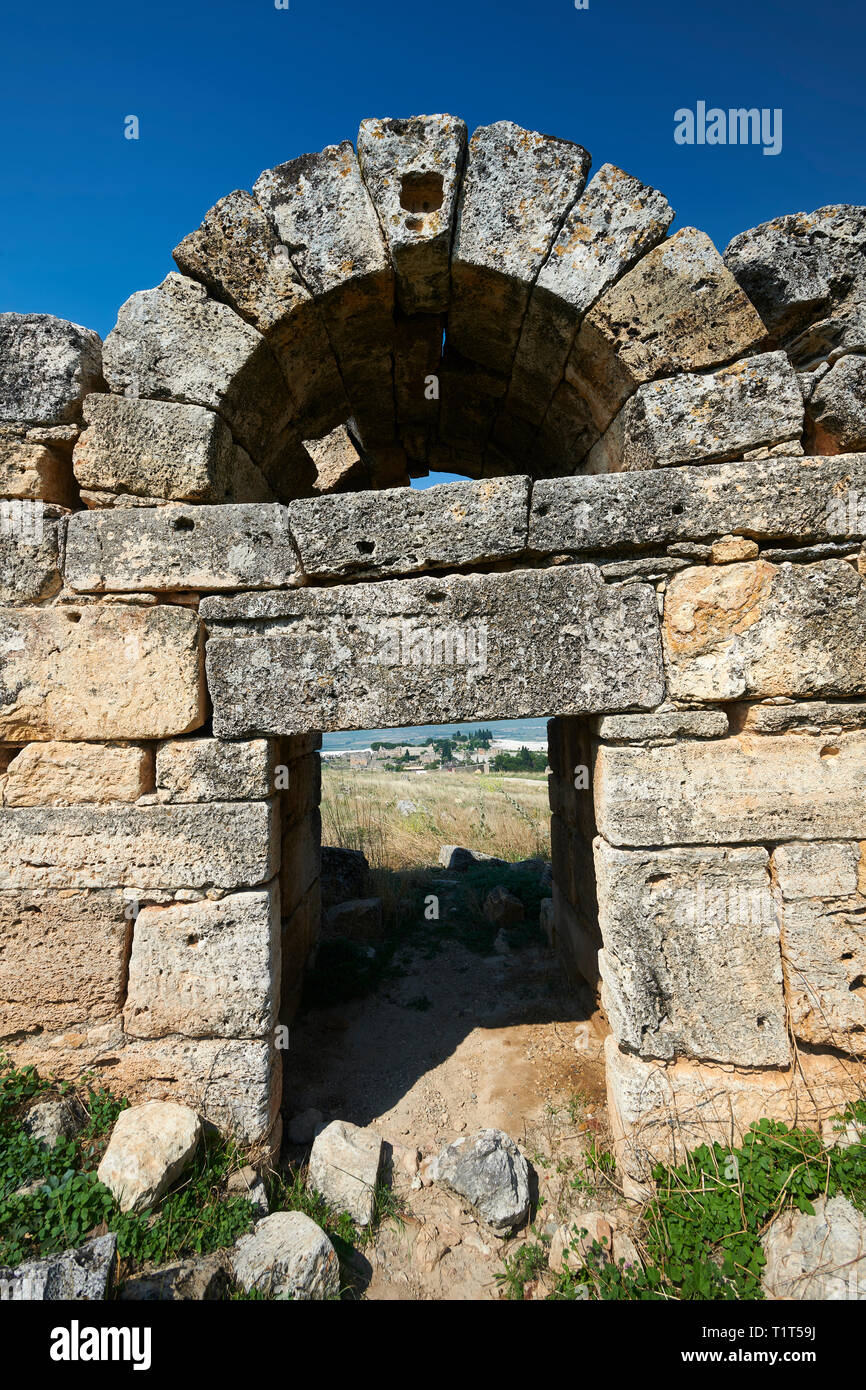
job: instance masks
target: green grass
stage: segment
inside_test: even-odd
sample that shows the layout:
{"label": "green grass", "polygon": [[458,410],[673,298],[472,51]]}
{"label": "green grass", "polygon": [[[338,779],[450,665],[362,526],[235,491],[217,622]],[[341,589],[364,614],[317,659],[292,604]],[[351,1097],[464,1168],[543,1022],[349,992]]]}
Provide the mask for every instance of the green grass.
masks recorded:
{"label": "green grass", "polygon": [[[841,1194],[866,1212],[866,1141],[843,1148],[826,1148],[819,1134],[765,1119],[752,1126],[739,1147],[729,1151],[718,1143],[698,1147],[677,1167],[658,1166],[653,1173],[655,1190],[644,1215],[642,1241],[647,1256],[643,1267],[626,1266],[596,1241],[591,1244],[580,1269],[556,1271],[552,1299],[584,1298],[587,1284],[593,1299],[712,1301],[761,1300],[761,1278],[765,1261],[760,1239],[774,1218],[789,1207],[811,1215],[818,1197]],[[866,1101],[849,1106],[836,1124],[840,1130],[850,1121],[866,1126]],[[570,1248],[578,1252],[581,1240],[575,1226]],[[513,1264],[507,1280],[513,1289],[518,1266]]]}

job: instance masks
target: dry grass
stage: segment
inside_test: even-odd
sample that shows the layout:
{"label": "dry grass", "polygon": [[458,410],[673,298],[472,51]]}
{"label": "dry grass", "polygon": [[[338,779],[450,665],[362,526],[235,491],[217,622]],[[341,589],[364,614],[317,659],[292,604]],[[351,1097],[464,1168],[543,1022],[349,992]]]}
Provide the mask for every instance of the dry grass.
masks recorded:
{"label": "dry grass", "polygon": [[[432,772],[424,776],[330,768],[323,765],[323,843],[363,851],[374,868],[403,870],[437,863],[442,844],[458,844],[513,861],[539,856],[550,858],[550,820],[546,778],[489,776],[466,772]],[[396,807],[398,802],[412,801],[417,809],[405,815]]]}

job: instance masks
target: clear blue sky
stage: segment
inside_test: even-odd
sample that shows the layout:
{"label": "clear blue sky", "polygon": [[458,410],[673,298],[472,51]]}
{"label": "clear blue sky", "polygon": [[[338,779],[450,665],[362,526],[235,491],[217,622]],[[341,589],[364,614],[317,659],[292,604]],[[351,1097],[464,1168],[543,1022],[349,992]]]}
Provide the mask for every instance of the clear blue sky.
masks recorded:
{"label": "clear blue sky", "polygon": [[[591,0],[586,12],[567,0],[292,0],[286,12],[267,0],[65,4],[32,2],[5,8],[0,69],[2,168],[0,219],[0,309],[53,312],[107,334],[128,294],[157,283],[171,267],[170,250],[220,196],[236,187],[250,187],[262,168],[356,134],[361,117],[448,111],[463,116],[470,128],[502,118],[581,142],[592,152],[595,168],[608,159],[663,190],[678,212],[677,226],[696,223],[722,248],[733,234],[772,216],[834,202],[866,202],[863,150],[866,29],[862,1],[734,0],[724,4]],[[680,147],[673,142],[673,110],[700,100],[710,105],[783,108],[784,145],[779,157],[764,157],[758,147]],[[123,139],[124,116],[140,119],[140,140]]]}

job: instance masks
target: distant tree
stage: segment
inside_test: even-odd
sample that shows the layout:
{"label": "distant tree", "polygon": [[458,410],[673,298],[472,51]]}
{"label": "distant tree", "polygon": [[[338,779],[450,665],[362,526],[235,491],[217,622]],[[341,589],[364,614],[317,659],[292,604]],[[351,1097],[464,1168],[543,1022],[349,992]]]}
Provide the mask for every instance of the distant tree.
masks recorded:
{"label": "distant tree", "polygon": [[538,752],[522,747],[515,753],[498,753],[492,761],[493,771],[502,772],[544,771],[547,765],[547,752]]}

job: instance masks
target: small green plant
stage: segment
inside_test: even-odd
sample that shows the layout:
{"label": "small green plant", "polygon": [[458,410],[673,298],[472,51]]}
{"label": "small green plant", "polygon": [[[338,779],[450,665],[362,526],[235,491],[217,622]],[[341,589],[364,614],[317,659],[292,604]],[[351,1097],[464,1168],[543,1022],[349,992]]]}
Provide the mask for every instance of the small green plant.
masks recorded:
{"label": "small green plant", "polygon": [[538,1243],[533,1245],[525,1244],[519,1247],[513,1255],[506,1258],[503,1263],[503,1270],[494,1276],[506,1300],[521,1301],[526,1299],[528,1285],[535,1282],[547,1267],[547,1253],[544,1244]]}

